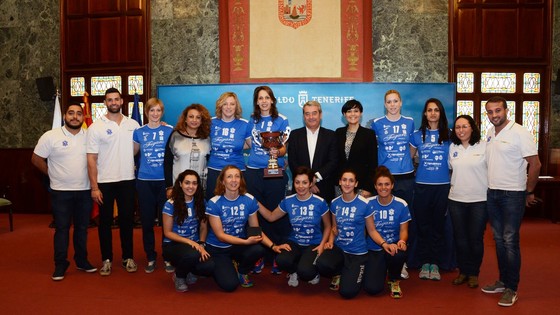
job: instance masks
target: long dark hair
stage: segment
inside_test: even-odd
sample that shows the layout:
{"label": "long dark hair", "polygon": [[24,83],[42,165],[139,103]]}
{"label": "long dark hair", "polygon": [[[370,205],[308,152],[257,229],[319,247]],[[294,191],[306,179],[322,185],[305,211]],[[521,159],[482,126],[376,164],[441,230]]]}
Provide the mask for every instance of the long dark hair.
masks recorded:
{"label": "long dark hair", "polygon": [[186,205],[184,193],[181,187],[181,183],[182,183],[186,176],[191,175],[196,177],[197,183],[197,188],[193,197],[194,208],[198,221],[202,222],[206,221],[205,205],[203,189],[201,179],[199,175],[195,170],[187,169],[178,175],[173,187],[171,199],[173,200],[174,212],[173,216],[175,220],[178,224],[182,224],[188,215],[188,210]]}
{"label": "long dark hair", "polygon": [[426,129],[429,129],[429,126],[427,118],[425,114],[426,114],[429,103],[435,103],[440,111],[440,115],[438,123],[438,131],[439,135],[438,140],[438,144],[442,144],[445,141],[449,141],[450,137],[450,131],[448,126],[448,122],[442,102],[438,99],[434,98],[431,98],[426,101],[423,111],[422,120],[420,128],[418,129],[422,131],[422,141],[425,142]]}
{"label": "long dark hair", "polygon": [[[472,132],[471,136],[469,140],[469,144],[472,146],[479,142],[481,138],[481,133],[473,118],[469,115],[460,115],[455,119],[454,126],[455,127],[458,119],[462,118],[468,121],[469,124],[472,130]],[[451,134],[451,140],[453,144],[459,145],[463,142],[458,138],[454,129]]]}
{"label": "long dark hair", "polygon": [[277,101],[272,90],[269,86],[259,86],[255,88],[253,95],[253,112],[251,116],[255,122],[259,122],[261,118],[261,112],[260,108],[258,104],[258,96],[259,92],[263,90],[267,92],[270,97],[272,102],[270,110],[270,115],[274,121],[279,115],[276,105]]}

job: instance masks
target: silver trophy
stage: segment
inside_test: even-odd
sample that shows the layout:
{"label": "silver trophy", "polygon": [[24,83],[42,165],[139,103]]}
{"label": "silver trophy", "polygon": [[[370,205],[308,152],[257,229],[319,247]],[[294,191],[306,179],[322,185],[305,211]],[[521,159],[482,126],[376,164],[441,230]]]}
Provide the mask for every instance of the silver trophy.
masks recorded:
{"label": "silver trophy", "polygon": [[[288,126],[285,131],[261,132],[260,133],[255,129],[252,130],[252,136],[254,143],[266,150],[270,152],[271,148],[281,149],[288,140],[291,130]],[[268,167],[264,169],[264,178],[270,178],[283,177],[283,169],[278,167],[278,161],[273,155],[269,153]]]}

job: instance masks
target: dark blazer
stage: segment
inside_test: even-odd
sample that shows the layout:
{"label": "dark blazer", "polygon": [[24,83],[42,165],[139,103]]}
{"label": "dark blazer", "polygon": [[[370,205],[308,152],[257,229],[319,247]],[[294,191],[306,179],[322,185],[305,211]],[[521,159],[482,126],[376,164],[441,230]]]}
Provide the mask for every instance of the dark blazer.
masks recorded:
{"label": "dark blazer", "polygon": [[[334,131],[320,127],[313,162],[313,171],[320,173],[323,180],[316,184],[320,191],[319,195],[325,199],[330,204],[334,196],[334,186],[337,181],[337,169],[338,157],[336,149],[336,139]],[[309,158],[306,127],[302,127],[291,132],[288,143],[288,164],[293,173],[298,166],[304,166],[311,167],[310,156]]]}
{"label": "dark blazer", "polygon": [[345,146],[347,126],[336,129],[335,133],[337,141],[337,151],[339,158],[338,177],[345,168],[352,168],[357,174],[358,184],[358,188],[366,190],[376,196],[373,181],[373,177],[378,164],[377,140],[374,130],[360,126],[352,143],[347,160],[345,153]]}

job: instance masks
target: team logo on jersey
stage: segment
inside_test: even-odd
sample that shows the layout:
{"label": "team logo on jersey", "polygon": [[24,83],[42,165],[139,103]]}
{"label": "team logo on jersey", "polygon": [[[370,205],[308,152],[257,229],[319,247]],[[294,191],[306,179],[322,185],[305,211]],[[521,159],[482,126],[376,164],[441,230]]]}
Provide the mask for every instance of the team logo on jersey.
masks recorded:
{"label": "team logo on jersey", "polygon": [[312,0],[278,0],[278,18],[282,24],[296,29],[301,26],[308,24],[311,20],[312,16]]}
{"label": "team logo on jersey", "polygon": [[62,144],[64,147],[68,146],[68,141],[64,140],[62,143]]}
{"label": "team logo on jersey", "polygon": [[107,135],[112,135],[113,133],[112,129],[107,129],[106,131]]}

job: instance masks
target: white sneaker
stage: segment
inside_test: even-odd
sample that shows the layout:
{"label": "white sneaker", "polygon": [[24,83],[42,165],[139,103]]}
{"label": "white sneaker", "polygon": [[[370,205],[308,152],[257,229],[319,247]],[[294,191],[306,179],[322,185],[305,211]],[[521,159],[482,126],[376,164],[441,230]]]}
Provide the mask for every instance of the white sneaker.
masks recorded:
{"label": "white sneaker", "polygon": [[296,272],[295,272],[288,275],[289,280],[288,281],[288,285],[292,287],[297,287],[299,285],[298,276]]}
{"label": "white sneaker", "polygon": [[401,271],[401,278],[406,279],[410,278],[409,277],[409,274],[407,270],[407,265],[405,262],[404,264]]}
{"label": "white sneaker", "polygon": [[315,285],[319,283],[320,281],[320,276],[321,275],[317,274],[314,279],[313,279],[307,282],[310,284]]}

